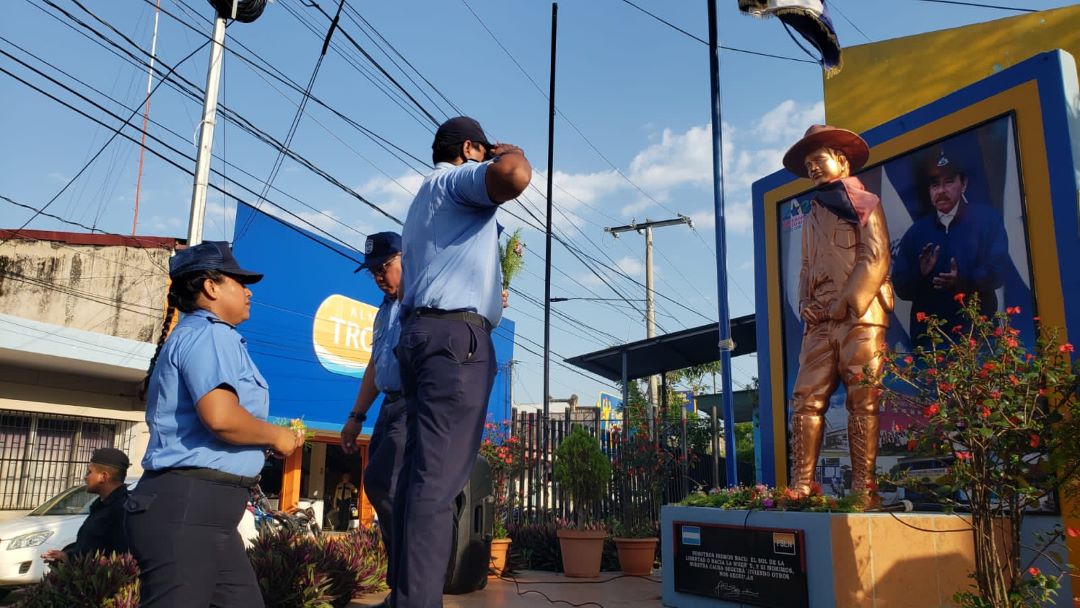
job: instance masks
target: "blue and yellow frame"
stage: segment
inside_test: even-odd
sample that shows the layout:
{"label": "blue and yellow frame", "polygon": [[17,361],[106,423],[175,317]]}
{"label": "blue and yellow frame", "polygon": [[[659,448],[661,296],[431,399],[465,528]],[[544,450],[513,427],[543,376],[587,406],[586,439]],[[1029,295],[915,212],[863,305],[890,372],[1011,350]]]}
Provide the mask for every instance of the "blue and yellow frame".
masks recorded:
{"label": "blue and yellow frame", "polygon": [[[1042,324],[1064,328],[1069,342],[1080,343],[1080,272],[1070,266],[1080,260],[1080,191],[1080,92],[1075,61],[1067,52],[1053,51],[1038,55],[861,134],[871,147],[869,165],[881,163],[1011,112],[1014,117],[1034,292]],[[781,291],[779,204],[812,188],[809,181],[782,170],[753,183],[754,256],[758,271],[755,281],[758,350],[761,481],[770,485],[787,484],[787,425]]]}

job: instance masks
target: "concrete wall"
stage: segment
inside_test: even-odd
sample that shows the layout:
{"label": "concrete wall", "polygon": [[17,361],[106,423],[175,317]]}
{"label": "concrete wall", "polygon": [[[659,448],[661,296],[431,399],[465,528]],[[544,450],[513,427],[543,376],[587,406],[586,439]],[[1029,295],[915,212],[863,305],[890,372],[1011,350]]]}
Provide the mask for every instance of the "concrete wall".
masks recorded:
{"label": "concrete wall", "polygon": [[156,342],[164,314],[168,261],[172,252],[165,248],[121,246],[80,245],[56,241],[21,239],[0,239],[0,313],[62,326],[147,342]]}

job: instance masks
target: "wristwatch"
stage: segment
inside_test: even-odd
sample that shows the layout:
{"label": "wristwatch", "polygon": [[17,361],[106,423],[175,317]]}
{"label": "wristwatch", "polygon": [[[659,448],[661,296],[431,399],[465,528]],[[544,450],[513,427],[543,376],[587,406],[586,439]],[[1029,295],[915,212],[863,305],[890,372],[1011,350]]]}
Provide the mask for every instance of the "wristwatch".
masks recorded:
{"label": "wristwatch", "polygon": [[361,424],[366,420],[366,416],[362,413],[355,411],[353,411],[348,414],[348,418],[356,421]]}

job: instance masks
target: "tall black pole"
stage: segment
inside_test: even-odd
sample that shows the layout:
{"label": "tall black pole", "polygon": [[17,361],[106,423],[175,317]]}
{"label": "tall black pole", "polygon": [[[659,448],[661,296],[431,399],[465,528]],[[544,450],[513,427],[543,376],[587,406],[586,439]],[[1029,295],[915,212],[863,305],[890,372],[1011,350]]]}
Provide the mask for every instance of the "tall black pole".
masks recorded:
{"label": "tall black pole", "polygon": [[[555,103],[556,46],[557,34],[557,2],[553,2],[551,21],[548,140],[546,201],[545,266],[544,334],[543,389],[543,415],[542,426],[545,430],[542,449],[545,457],[548,453],[548,442],[550,395],[550,361],[551,293],[552,217],[553,207],[552,203]],[[545,502],[546,502],[546,478],[543,482]]]}
{"label": "tall black pole", "polygon": [[725,220],[722,157],[721,100],[720,94],[719,53],[716,0],[707,0],[708,7],[709,33],[712,139],[714,192],[715,234],[716,252],[718,317],[725,441],[726,483],[730,488],[738,484],[736,462],[734,416],[731,371],[731,351],[735,348],[730,333],[730,318],[728,306],[728,297],[726,259],[726,225]]}

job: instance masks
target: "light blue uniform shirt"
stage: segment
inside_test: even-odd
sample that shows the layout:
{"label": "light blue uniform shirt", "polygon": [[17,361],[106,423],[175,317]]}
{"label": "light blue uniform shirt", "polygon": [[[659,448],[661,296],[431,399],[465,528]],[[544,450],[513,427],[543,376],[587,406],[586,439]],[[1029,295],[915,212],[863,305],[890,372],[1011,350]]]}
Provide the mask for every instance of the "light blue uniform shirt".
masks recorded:
{"label": "light blue uniform shirt", "polygon": [[498,325],[502,315],[501,285],[502,281],[496,218],[497,205],[488,197],[485,178],[489,163],[467,162],[458,166],[448,163],[438,163],[432,173],[424,181],[411,205],[402,231],[404,307],[411,310],[424,307],[455,311],[464,310],[480,313],[494,325]]}
{"label": "light blue uniform shirt", "polygon": [[394,350],[398,343],[400,332],[400,326],[399,317],[400,305],[397,299],[386,296],[383,301],[375,318],[373,330],[373,351],[375,370],[375,386],[381,392],[400,392],[402,388],[399,363]]}
{"label": "light blue uniform shirt", "polygon": [[246,342],[233,326],[221,320],[211,312],[201,309],[183,316],[161,349],[148,386],[146,420],[150,430],[150,439],[141,465],[148,471],[179,467],[203,467],[243,476],[255,476],[262,470],[265,460],[264,447],[232,445],[218,438],[200,421],[195,403],[215,388],[225,384],[236,392],[240,405],[263,421],[268,417],[269,392],[267,382],[257,369],[247,350]]}

